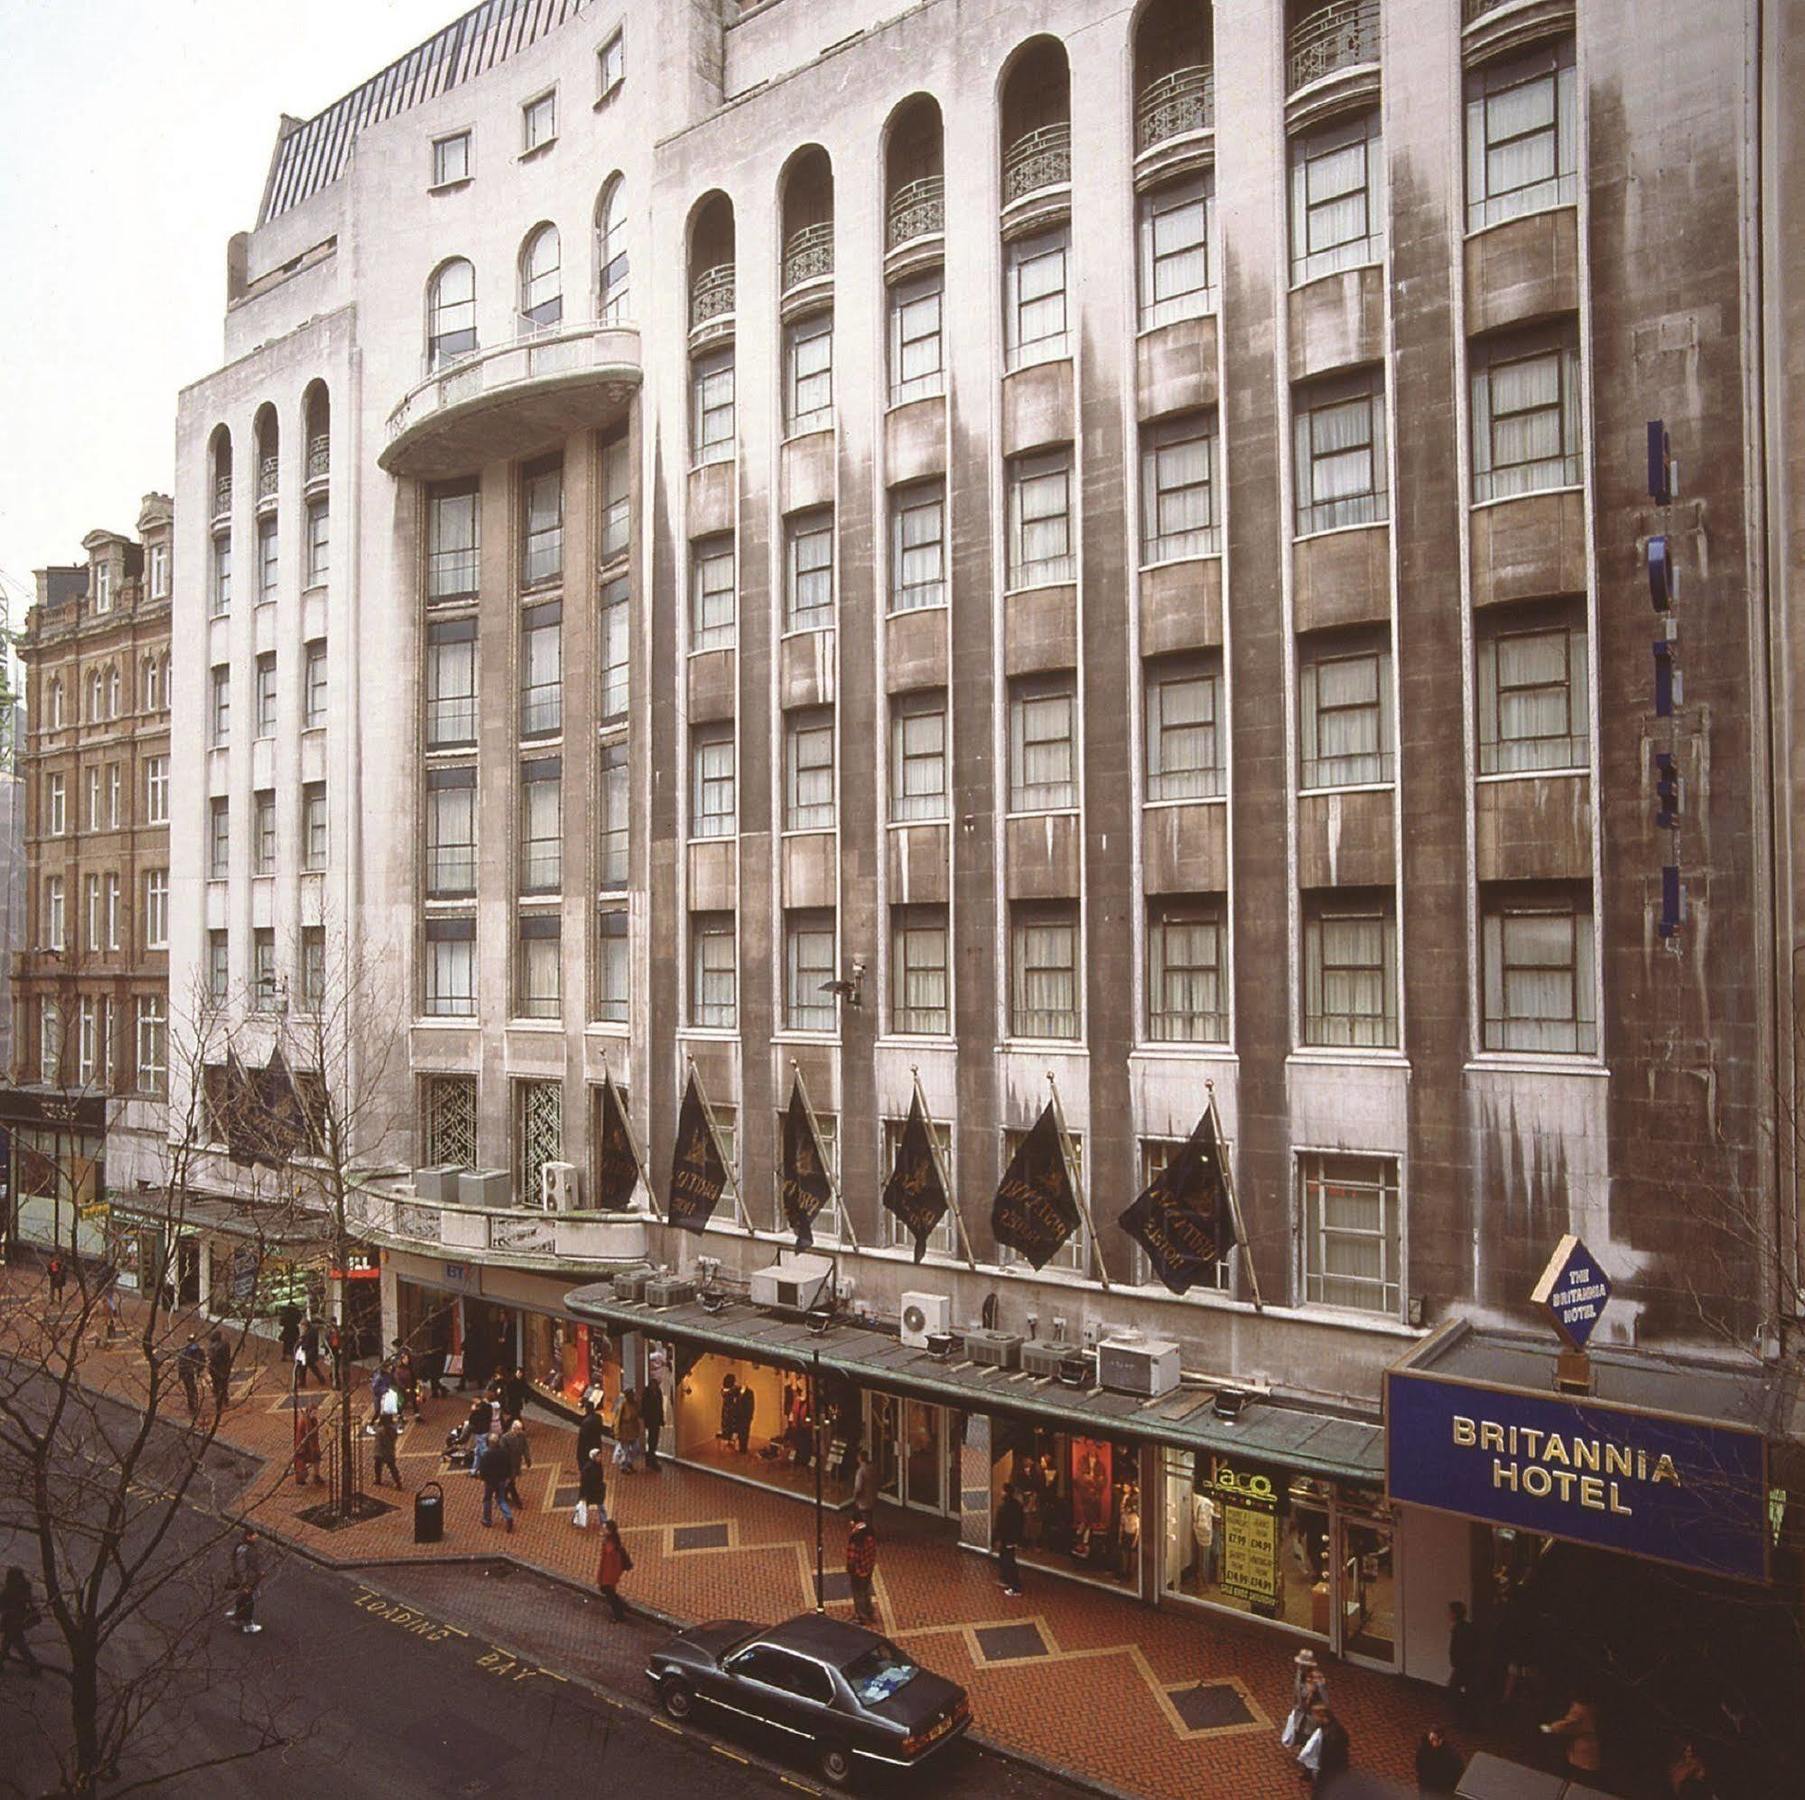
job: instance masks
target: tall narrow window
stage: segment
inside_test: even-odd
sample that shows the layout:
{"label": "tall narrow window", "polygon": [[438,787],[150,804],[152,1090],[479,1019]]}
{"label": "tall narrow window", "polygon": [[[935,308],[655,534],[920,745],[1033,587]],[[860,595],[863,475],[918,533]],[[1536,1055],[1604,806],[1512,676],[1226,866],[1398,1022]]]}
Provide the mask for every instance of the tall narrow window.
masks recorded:
{"label": "tall narrow window", "polygon": [[1079,1000],[1078,918],[1075,903],[1015,904],[1011,908],[1011,973],[1009,1030],[1012,1037],[1057,1040],[1078,1038],[1080,1025]]}
{"label": "tall narrow window", "polygon": [[603,585],[598,604],[598,657],[600,669],[599,716],[604,723],[624,718],[628,710],[630,689],[630,588],[626,577],[620,577]]}
{"label": "tall narrow window", "polygon": [[618,904],[603,904],[598,911],[597,1017],[604,1021],[625,1023],[629,1021],[631,984],[629,914],[627,906]]}
{"label": "tall narrow window", "polygon": [[1467,226],[1475,231],[1527,213],[1574,203],[1578,192],[1578,109],[1573,40],[1565,39],[1508,59],[1487,64],[1467,77],[1466,111]]}
{"label": "tall narrow window", "polygon": [[564,491],[562,462],[556,459],[524,468],[521,478],[521,586],[530,587],[559,579],[562,571]]}
{"label": "tall narrow window", "polygon": [[693,360],[691,374],[693,459],[697,466],[732,459],[735,452],[735,373],[733,352],[729,348]]}
{"label": "tall narrow window", "polygon": [[944,276],[940,269],[889,288],[889,354],[890,400],[892,405],[942,393],[945,385],[942,321]]}
{"label": "tall narrow window", "polygon": [[1363,117],[1332,123],[1291,140],[1292,280],[1300,284],[1330,273],[1382,260],[1384,253],[1383,207],[1380,192],[1380,118],[1376,111]]}
{"label": "tall narrow window", "polygon": [[891,490],[891,554],[890,611],[901,612],[944,604],[946,597],[945,491],[943,481],[935,478]]}
{"label": "tall narrow window", "polygon": [[1215,207],[1214,172],[1210,171],[1156,188],[1141,196],[1138,205],[1139,283],[1139,325],[1144,331],[1185,318],[1202,316],[1215,310],[1210,248]]}
{"label": "tall narrow window", "polygon": [[232,584],[232,543],[229,533],[215,536],[211,541],[210,611],[213,617],[224,616],[230,612]]}
{"label": "tall narrow window", "polygon": [[1148,900],[1146,1001],[1148,1038],[1156,1042],[1220,1042],[1227,1039],[1221,902],[1216,899],[1152,899]]}
{"label": "tall narrow window", "polygon": [[1378,784],[1392,781],[1394,731],[1390,646],[1343,640],[1330,640],[1308,646],[1299,673],[1300,739],[1300,782],[1305,789],[1335,788]]}
{"label": "tall narrow window", "polygon": [[516,971],[516,1017],[557,1019],[561,1010],[561,923],[558,914],[532,913],[519,917]]}
{"label": "tall narrow window", "polygon": [[170,789],[169,760],[167,755],[146,757],[145,823],[150,824],[167,824],[169,820],[169,793]]}
{"label": "tall narrow window", "polygon": [[598,886],[605,891],[622,891],[628,886],[630,847],[630,800],[628,746],[623,740],[603,745],[600,756],[596,828]]}
{"label": "tall narrow window", "polygon": [[169,915],[169,875],[167,870],[150,870],[145,876],[145,948],[151,950],[166,949],[168,945]]}
{"label": "tall narrow window", "polygon": [[433,600],[466,597],[478,592],[480,511],[478,485],[474,480],[436,486],[429,492],[427,514],[428,599]]}
{"label": "tall narrow window", "polygon": [[598,72],[598,99],[608,100],[624,82],[624,31],[617,28],[597,52]]}
{"label": "tall narrow window", "polygon": [[1479,768],[1481,774],[1512,774],[1536,771],[1578,769],[1589,766],[1588,636],[1583,620],[1564,609],[1562,613],[1535,615],[1505,624],[1487,620],[1477,643]]}
{"label": "tall narrow window", "polygon": [[324,928],[320,926],[304,926],[300,934],[300,997],[302,1010],[317,1015],[323,1008],[326,998],[326,949]]}
{"label": "tall narrow window", "polygon": [[527,608],[522,615],[520,677],[520,735],[529,739],[558,735],[562,728],[561,683],[561,602],[552,601]]}
{"label": "tall narrow window", "polygon": [[229,935],[224,929],[213,929],[208,932],[206,972],[207,998],[218,1004],[228,997],[230,976]]}
{"label": "tall narrow window", "polygon": [[308,729],[320,728],[326,724],[328,703],[328,668],[326,639],[312,639],[305,646],[303,709],[303,724]]}
{"label": "tall narrow window", "polygon": [[64,879],[60,875],[46,878],[44,892],[44,928],[43,941],[46,948],[58,951],[66,949],[66,905]]}
{"label": "tall narrow window", "polygon": [[253,931],[252,951],[252,1007],[256,1012],[271,1013],[277,1009],[280,992],[276,961],[275,935],[272,928],[260,928]]}
{"label": "tall narrow window", "polygon": [[837,978],[834,913],[813,910],[788,912],[785,917],[785,1028],[794,1031],[832,1032],[838,1023],[835,996],[828,990]]}
{"label": "tall narrow window", "polygon": [[147,552],[149,597],[154,600],[168,599],[170,592],[170,546],[164,542],[150,545]]}
{"label": "tall narrow window", "polygon": [[167,1027],[166,1002],[162,996],[149,995],[139,997],[136,1004],[136,1086],[141,1093],[155,1097],[165,1094],[167,1079]]}
{"label": "tall narrow window", "polygon": [[561,760],[555,757],[523,763],[521,770],[520,818],[520,884],[523,894],[557,893],[562,883],[562,859]]}
{"label": "tall narrow window", "polygon": [[306,511],[307,544],[306,549],[306,579],[309,587],[325,584],[330,571],[330,503],[324,498],[309,502]]}
{"label": "tall narrow window", "polygon": [[433,186],[438,187],[450,186],[468,180],[472,174],[471,151],[472,134],[466,130],[435,139],[432,146]]}
{"label": "tall narrow window", "polygon": [[561,249],[559,233],[554,225],[546,223],[537,227],[529,236],[521,252],[519,308],[522,328],[530,333],[555,329],[562,322]]}
{"label": "tall narrow window", "polygon": [[814,708],[785,715],[785,830],[831,830],[835,822],[835,765],[834,720],[832,708]]}
{"label": "tall narrow window", "polygon": [[426,772],[426,888],[429,897],[460,897],[474,893],[476,865],[476,769],[472,766],[432,769]]}
{"label": "tall narrow window", "polygon": [[98,952],[104,945],[100,877],[95,873],[84,877],[84,907],[86,923],[85,948],[91,952]]}
{"label": "tall narrow window", "polygon": [[832,424],[833,319],[831,312],[821,312],[789,326],[785,331],[786,421],[789,433],[793,435],[824,428]]}
{"label": "tall narrow window", "polygon": [[277,852],[277,825],[274,789],[258,789],[253,795],[253,874],[270,875],[275,872]]}
{"label": "tall narrow window", "polygon": [[699,838],[732,836],[735,830],[735,747],[731,726],[696,727],[692,734],[692,797],[691,836]]}
{"label": "tall narrow window", "polygon": [[1395,910],[1390,893],[1331,890],[1306,894],[1304,917],[1304,1042],[1312,1046],[1394,1048],[1398,1041]]}
{"label": "tall narrow window", "polygon": [[1598,1046],[1591,897],[1588,887],[1539,887],[1496,884],[1482,889],[1483,1005],[1484,1047],[1490,1051],[1563,1055],[1596,1053]]}
{"label": "tall narrow window", "polygon": [[318,871],[327,868],[329,853],[329,822],[326,784],[322,780],[305,784],[302,790],[302,834],[303,868],[309,871]]}
{"label": "tall narrow window", "polygon": [[447,262],[435,273],[429,286],[427,359],[429,372],[445,369],[477,349],[475,280],[473,264],[461,258]]}
{"label": "tall narrow window", "polygon": [[163,709],[162,663],[156,656],[149,656],[142,661],[140,677],[140,710],[147,712],[156,712]]}
{"label": "tall narrow window", "polygon": [[425,679],[427,713],[426,744],[429,749],[472,744],[477,740],[477,622],[476,618],[430,622],[427,632]]}
{"label": "tall narrow window", "polygon": [[258,558],[257,575],[257,601],[262,604],[272,603],[276,600],[279,572],[279,535],[277,518],[271,516],[259,520],[257,526],[257,544]]}
{"label": "tall narrow window", "polygon": [[791,516],[786,522],[787,555],[786,586],[786,630],[797,631],[830,628],[834,621],[834,525],[832,512],[824,509]]}
{"label": "tall narrow window", "polygon": [[209,800],[209,824],[208,867],[209,879],[226,879],[230,872],[230,821],[229,800],[221,795]]}
{"label": "tall narrow window", "polygon": [[[116,873],[109,873],[105,879],[105,942],[108,950],[118,950],[121,946],[120,930],[122,893],[120,876]],[[168,878],[164,875],[165,888]]]}
{"label": "tall narrow window", "polygon": [[557,90],[552,89],[525,103],[522,108],[522,154],[546,147],[554,140],[557,134]]}
{"label": "tall narrow window", "polygon": [[901,905],[891,908],[891,1030],[900,1035],[946,1035],[950,1029],[950,1005],[947,910],[945,906]]}
{"label": "tall narrow window", "polygon": [[1471,395],[1474,499],[1478,502],[1579,484],[1583,478],[1581,385],[1577,346],[1571,326],[1549,330],[1506,334],[1474,346]]}
{"label": "tall narrow window", "polygon": [[1071,675],[1020,678],[1011,684],[1009,699],[1010,749],[1010,810],[1017,813],[1071,808],[1077,806],[1077,762],[1075,728],[1075,689]]}
{"label": "tall narrow window", "polygon": [[1147,662],[1145,680],[1146,715],[1145,724],[1146,794],[1149,801],[1191,800],[1217,797],[1222,791],[1219,661],[1213,657],[1183,656]]}
{"label": "tall narrow window", "polygon": [[737,974],[734,917],[731,913],[699,912],[691,914],[691,965],[690,1024],[695,1027],[733,1030],[737,1024]]}
{"label": "tall narrow window", "polygon": [[221,664],[211,667],[209,681],[209,734],[212,747],[221,748],[229,742],[231,697],[229,666]]}
{"label": "tall narrow window", "polygon": [[1005,247],[1005,341],[1007,365],[1011,370],[1068,355],[1068,289],[1069,231],[1063,225],[1055,230],[1008,242]]}
{"label": "tall narrow window", "polygon": [[277,685],[277,661],[274,652],[259,654],[255,667],[256,684],[255,699],[255,734],[260,738],[273,737],[276,731],[278,694]]}
{"label": "tall narrow window", "polygon": [[1217,553],[1221,545],[1215,495],[1216,438],[1214,414],[1196,412],[1143,427],[1141,451],[1141,561],[1146,565]]}
{"label": "tall narrow window", "polygon": [[426,1017],[474,1017],[476,1010],[475,918],[437,916],[426,919],[423,1006]]}
{"label": "tall narrow window", "polygon": [[942,689],[898,698],[892,702],[890,773],[890,818],[893,823],[943,819],[947,816],[947,725],[946,696]]}
{"label": "tall narrow window", "polygon": [[616,176],[607,186],[597,209],[596,250],[599,275],[598,296],[598,320],[608,324],[619,323],[628,317],[629,271],[623,178]]}
{"label": "tall narrow window", "polygon": [[624,432],[604,440],[601,449],[601,515],[600,556],[604,566],[627,553],[630,546],[631,511],[631,464],[630,441]]}
{"label": "tall narrow window", "polygon": [[691,581],[691,625],[690,648],[693,652],[734,647],[736,601],[733,539],[725,535],[698,541],[692,548]]}
{"label": "tall narrow window", "polygon": [[1306,1302],[1398,1317],[1402,1309],[1401,1211],[1396,1162],[1386,1158],[1312,1153],[1300,1158],[1299,1174],[1302,1190],[1304,1295]]}
{"label": "tall narrow window", "polygon": [[103,817],[102,803],[103,783],[102,770],[97,766],[90,766],[86,772],[86,791],[84,817],[86,831],[95,832],[101,829]]}
{"label": "tall narrow window", "polygon": [[60,836],[65,834],[67,827],[66,785],[64,775],[56,772],[46,775],[44,792],[45,800],[46,828],[49,835]]}
{"label": "tall narrow window", "polygon": [[113,607],[112,570],[110,565],[104,561],[94,564],[94,609],[97,614],[109,613]]}
{"label": "tall narrow window", "polygon": [[1021,588],[1073,581],[1076,568],[1071,512],[1072,454],[1069,446],[1013,458],[1008,462],[1008,587]]}
{"label": "tall narrow window", "polygon": [[1363,373],[1300,387],[1295,392],[1294,433],[1297,535],[1385,521],[1389,515],[1389,480],[1387,463],[1385,398],[1382,372]]}

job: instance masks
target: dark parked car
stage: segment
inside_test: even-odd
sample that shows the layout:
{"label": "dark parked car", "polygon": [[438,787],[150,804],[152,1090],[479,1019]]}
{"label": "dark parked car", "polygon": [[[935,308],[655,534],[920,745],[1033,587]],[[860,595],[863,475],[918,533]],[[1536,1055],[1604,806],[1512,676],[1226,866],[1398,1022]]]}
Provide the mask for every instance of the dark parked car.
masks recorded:
{"label": "dark parked car", "polygon": [[848,1785],[859,1765],[913,1768],[970,1728],[970,1705],[963,1688],[922,1668],[882,1635],[822,1614],[806,1614],[767,1629],[739,1620],[707,1622],[680,1633],[652,1657],[647,1672],[668,1715],[682,1722],[711,1709],[749,1719],[812,1748],[819,1773],[834,1785]]}

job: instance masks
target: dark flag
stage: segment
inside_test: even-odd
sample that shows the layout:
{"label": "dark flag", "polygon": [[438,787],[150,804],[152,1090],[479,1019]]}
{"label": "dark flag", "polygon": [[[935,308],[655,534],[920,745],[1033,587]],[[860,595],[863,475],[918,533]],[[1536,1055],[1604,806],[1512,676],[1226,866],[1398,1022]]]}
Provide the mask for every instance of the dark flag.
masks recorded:
{"label": "dark flag", "polygon": [[250,1167],[263,1160],[255,1116],[259,1109],[259,1096],[247,1070],[235,1047],[228,1046],[224,1087],[224,1132],[230,1161],[237,1167]]}
{"label": "dark flag", "polygon": [[704,1232],[725,1190],[728,1176],[702,1094],[697,1073],[691,1066],[677,1125],[670,1185],[668,1223],[697,1234]]}
{"label": "dark flag", "polygon": [[280,1044],[276,1044],[255,1083],[260,1109],[258,1128],[260,1158],[273,1167],[287,1161],[306,1148],[316,1135],[305,1112],[297,1086]]}
{"label": "dark flag", "polygon": [[1183,1295],[1232,1249],[1237,1240],[1213,1107],[1205,1111],[1188,1141],[1120,1216],[1119,1223],[1146,1251],[1158,1278],[1173,1292]]}
{"label": "dark flag", "polygon": [[780,1193],[784,1218],[795,1233],[797,1250],[807,1250],[813,1246],[812,1223],[833,1196],[833,1185],[825,1164],[815,1125],[806,1100],[799,1070],[794,1078],[789,1103],[783,1120]]}
{"label": "dark flag", "polygon": [[899,1142],[894,1166],[882,1195],[882,1205],[908,1228],[914,1237],[914,1259],[917,1264],[923,1260],[930,1235],[948,1210],[949,1200],[932,1137],[932,1130],[917,1090]]}
{"label": "dark flag", "polygon": [[993,1202],[992,1229],[997,1241],[1017,1249],[1037,1271],[1047,1262],[1082,1223],[1054,1105],[1050,1100],[1006,1168]]}
{"label": "dark flag", "polygon": [[600,1210],[630,1210],[632,1200],[641,1176],[641,1167],[623,1105],[610,1073],[606,1073],[601,1098],[600,1142],[597,1155],[595,1204]]}

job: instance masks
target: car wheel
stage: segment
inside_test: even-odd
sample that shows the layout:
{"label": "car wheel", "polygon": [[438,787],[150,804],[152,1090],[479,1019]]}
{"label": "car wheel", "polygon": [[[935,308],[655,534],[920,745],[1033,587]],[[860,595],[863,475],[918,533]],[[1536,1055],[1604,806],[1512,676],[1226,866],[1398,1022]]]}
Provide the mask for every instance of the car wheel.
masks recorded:
{"label": "car wheel", "polygon": [[664,1710],[669,1717],[678,1722],[687,1722],[692,1716],[695,1704],[694,1692],[683,1682],[674,1678],[668,1678],[660,1686],[660,1698]]}
{"label": "car wheel", "polygon": [[854,1771],[854,1760],[850,1751],[843,1745],[833,1742],[824,1742],[817,1745],[816,1760],[819,1773],[830,1785],[843,1788],[851,1787]]}

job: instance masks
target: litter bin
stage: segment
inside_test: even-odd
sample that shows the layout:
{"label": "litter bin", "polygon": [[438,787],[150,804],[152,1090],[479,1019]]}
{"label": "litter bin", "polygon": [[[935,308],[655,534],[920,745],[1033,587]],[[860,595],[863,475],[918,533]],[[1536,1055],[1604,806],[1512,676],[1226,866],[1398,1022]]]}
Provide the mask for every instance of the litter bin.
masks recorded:
{"label": "litter bin", "polygon": [[418,1544],[438,1543],[443,1540],[444,1523],[442,1486],[436,1481],[428,1481],[417,1494],[414,1503],[414,1541]]}

